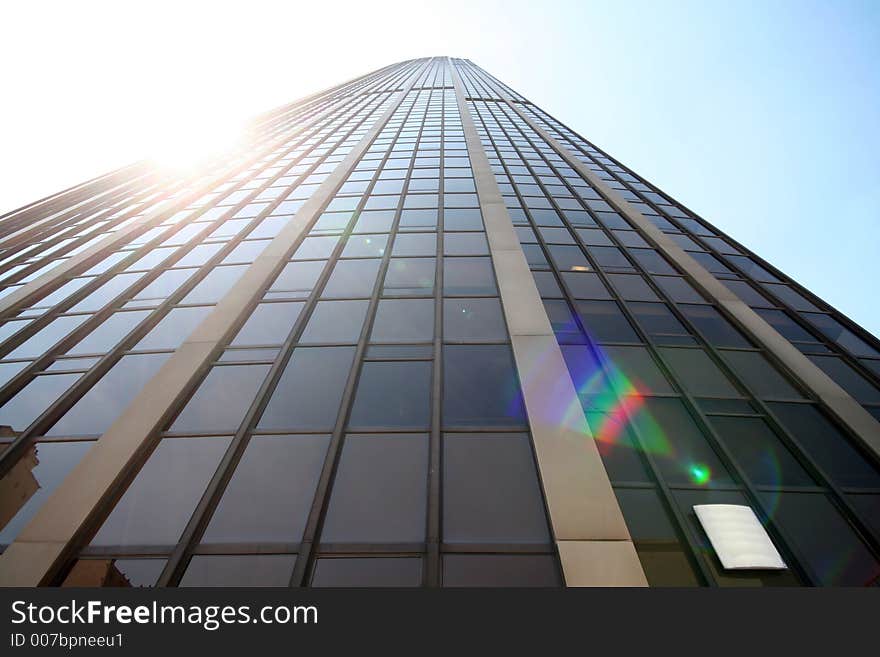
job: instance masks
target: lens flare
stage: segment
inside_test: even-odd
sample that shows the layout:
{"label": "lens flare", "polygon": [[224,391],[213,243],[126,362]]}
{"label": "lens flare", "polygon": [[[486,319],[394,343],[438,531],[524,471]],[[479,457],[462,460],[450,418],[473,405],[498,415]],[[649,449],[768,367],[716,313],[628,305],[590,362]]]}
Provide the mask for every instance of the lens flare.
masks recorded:
{"label": "lens flare", "polygon": [[701,485],[706,485],[711,479],[711,470],[706,464],[694,463],[689,466],[688,471],[692,481],[696,484]]}

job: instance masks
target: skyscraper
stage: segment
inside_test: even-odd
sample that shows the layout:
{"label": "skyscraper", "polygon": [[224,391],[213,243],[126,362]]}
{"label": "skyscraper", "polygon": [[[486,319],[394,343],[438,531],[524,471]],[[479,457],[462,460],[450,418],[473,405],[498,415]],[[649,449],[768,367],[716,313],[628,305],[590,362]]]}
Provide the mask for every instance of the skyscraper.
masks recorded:
{"label": "skyscraper", "polygon": [[[258,117],[240,147],[183,175],[142,163],[101,177],[9,213],[0,222],[0,439],[1,583],[26,585],[535,586],[698,586],[879,585],[880,573],[880,345],[874,337],[751,252],[468,60],[434,57],[395,64]],[[753,526],[722,517],[720,532],[708,514],[733,508],[756,520]],[[749,549],[725,539],[749,530]]]}

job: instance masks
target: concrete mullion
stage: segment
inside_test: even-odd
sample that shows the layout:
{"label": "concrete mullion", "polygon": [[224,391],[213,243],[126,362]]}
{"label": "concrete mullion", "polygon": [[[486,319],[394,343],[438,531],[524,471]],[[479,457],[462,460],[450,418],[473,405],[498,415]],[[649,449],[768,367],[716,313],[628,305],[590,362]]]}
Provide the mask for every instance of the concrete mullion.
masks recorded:
{"label": "concrete mullion", "polygon": [[[453,64],[452,74],[467,145],[506,321],[510,335],[550,521],[558,549],[564,577],[568,586],[646,586],[647,582],[622,514],[548,318],[472,118],[459,72]],[[572,409],[563,419],[551,409]]]}
{"label": "concrete mullion", "polygon": [[156,433],[169,421],[179,405],[198,382],[257,294],[263,290],[286,262],[290,252],[323,209],[397,108],[415,79],[410,82],[394,99],[370,129],[274,239],[215,308],[175,352],[47,500],[35,516],[0,557],[0,586],[35,586],[48,584],[57,576],[81,541],[93,528],[94,521],[108,512],[114,501],[113,491],[126,481],[130,467],[142,460],[154,445]]}

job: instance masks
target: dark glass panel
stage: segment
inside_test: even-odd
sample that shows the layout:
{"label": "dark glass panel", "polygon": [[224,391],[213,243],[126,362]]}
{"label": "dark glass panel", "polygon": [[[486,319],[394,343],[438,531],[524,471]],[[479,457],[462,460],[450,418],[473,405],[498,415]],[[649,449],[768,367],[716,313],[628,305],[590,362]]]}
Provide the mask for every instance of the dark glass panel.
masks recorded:
{"label": "dark glass panel", "polygon": [[651,586],[698,586],[700,582],[687,556],[688,550],[680,541],[668,513],[656,491],[649,489],[618,489],[615,492],[647,579]]}
{"label": "dark glass panel", "polygon": [[443,586],[448,587],[557,587],[562,585],[561,577],[558,571],[555,557],[551,555],[447,554],[443,556]]}
{"label": "dark glass panel", "polygon": [[818,408],[810,404],[778,403],[769,403],[770,407],[785,429],[795,438],[805,451],[817,464],[838,486],[853,487],[880,488],[880,468],[852,445],[850,441]]}
{"label": "dark glass panel", "polygon": [[613,301],[577,301],[575,306],[587,333],[590,338],[597,342],[640,342],[630,323],[623,314],[618,304]]}
{"label": "dark glass panel", "polygon": [[701,295],[683,278],[663,276],[654,277],[655,281],[671,300],[677,303],[704,303],[705,301]]}
{"label": "dark glass panel", "polygon": [[444,261],[444,274],[443,286],[445,295],[451,295],[486,294],[493,295],[497,293],[491,259],[487,257],[446,257]]}
{"label": "dark glass panel", "polygon": [[84,315],[78,316],[58,317],[25,341],[3,358],[14,359],[35,358],[41,356],[54,345],[72,332],[90,317]]}
{"label": "dark glass panel", "polygon": [[507,345],[446,345],[443,349],[444,362],[443,419],[444,426],[503,426],[522,425],[525,421],[525,411],[519,384],[510,349]]}
{"label": "dark glass panel", "polygon": [[443,338],[450,340],[504,340],[508,338],[500,301],[495,298],[456,298],[444,300],[443,329]]}
{"label": "dark glass panel", "polygon": [[434,299],[383,299],[379,301],[374,321],[371,337],[372,342],[386,343],[409,342],[428,342],[432,340],[434,332]]}
{"label": "dark glass panel", "polygon": [[415,428],[427,427],[430,423],[431,381],[431,363],[424,361],[407,362],[399,361],[372,361],[364,363],[349,420],[349,425],[360,429],[390,427]]}
{"label": "dark glass panel", "polygon": [[96,559],[77,559],[61,586],[65,587],[130,587],[135,588],[155,586],[167,562],[165,558],[124,558]]}
{"label": "dark glass panel", "polygon": [[820,584],[828,586],[876,586],[880,581],[880,562],[873,556],[841,514],[824,494],[814,493],[759,493],[761,500],[789,538]]}
{"label": "dark glass panel", "polygon": [[196,307],[174,308],[139,342],[135,346],[136,350],[177,349],[195,329],[210,313],[214,308],[207,306],[198,306]]}
{"label": "dark glass panel", "polygon": [[545,543],[550,541],[544,507],[530,440],[528,434],[445,434],[443,440],[443,541],[454,543]]}
{"label": "dark glass panel", "polygon": [[436,266],[434,258],[392,258],[389,263],[384,282],[383,294],[387,296],[420,296],[429,295],[433,293]]}
{"label": "dark glass panel", "polygon": [[394,240],[392,256],[396,257],[419,256],[432,256],[436,254],[436,235],[433,233],[403,233],[397,235]]}
{"label": "dark glass panel", "polygon": [[766,358],[763,354],[755,352],[723,351],[723,356],[730,364],[734,371],[759,398],[802,398],[803,396]]}
{"label": "dark glass panel", "polygon": [[875,404],[880,403],[880,390],[843,360],[835,356],[823,356],[809,355],[808,358],[814,363],[856,400],[864,404]]}
{"label": "dark glass panel", "polygon": [[316,587],[416,587],[422,584],[422,559],[410,557],[378,557],[356,558],[346,557],[344,558],[321,558],[317,560],[311,586]]}
{"label": "dark glass panel", "polygon": [[365,298],[371,296],[380,262],[378,259],[367,259],[363,260],[345,260],[337,262],[322,293],[322,297],[329,298]]}
{"label": "dark glass panel", "polygon": [[23,431],[42,413],[59,398],[80,378],[81,374],[57,374],[59,375],[39,376],[35,377],[14,396],[0,407],[0,425],[5,425],[15,432]]}
{"label": "dark glass panel", "polygon": [[48,497],[80,461],[88,450],[95,444],[92,440],[78,442],[42,442],[31,444],[17,462],[0,480],[0,490],[4,491],[3,512],[0,516],[0,545],[6,545],[12,542],[18,534],[42,506]]}
{"label": "dark glass panel", "polygon": [[226,488],[202,538],[202,543],[298,543],[301,539],[329,442],[328,435],[271,435],[252,437]]}
{"label": "dark glass panel", "polygon": [[618,292],[622,299],[629,301],[659,301],[659,297],[650,287],[647,282],[642,276],[635,274],[608,274],[608,278],[613,286]]}
{"label": "dark glass panel", "polygon": [[339,464],[333,484],[327,513],[320,539],[322,543],[352,543],[422,542],[425,538],[425,519],[427,500],[428,441],[426,435],[396,434],[379,435],[371,434],[351,434],[346,436]]}
{"label": "dark glass panel", "polygon": [[731,483],[730,475],[681,401],[670,398],[646,398],[633,415],[633,423],[638,430],[643,448],[652,455],[664,479],[671,484],[686,484],[708,486]]}
{"label": "dark glass panel", "polygon": [[65,353],[69,355],[88,354],[100,354],[107,353],[124,337],[130,333],[151,311],[132,311],[130,312],[116,312]]}
{"label": "dark glass panel", "polygon": [[367,300],[345,300],[343,301],[319,301],[308,321],[299,340],[302,343],[356,343],[360,335],[369,303]]}
{"label": "dark glass panel", "polygon": [[609,369],[613,374],[613,384],[620,395],[637,395],[657,393],[670,393],[674,391],[666,377],[660,370],[645,347],[637,346],[606,346],[600,351],[605,356]]}
{"label": "dark glass panel", "polygon": [[741,396],[731,381],[721,370],[704,350],[699,349],[660,348],[661,355],[668,363],[676,378],[685,389],[695,395],[727,397],[737,397]]}
{"label": "dark glass panel", "polygon": [[708,342],[714,346],[729,347],[750,347],[750,344],[737,329],[720,314],[714,307],[705,305],[693,305],[683,304],[678,307],[688,320],[701,332]]}
{"label": "dark glass panel", "polygon": [[184,587],[288,587],[296,559],[295,554],[265,554],[215,555],[193,555],[179,585]]}
{"label": "dark glass panel", "polygon": [[270,288],[267,298],[275,297],[282,298],[305,298],[310,294],[326,264],[326,261],[305,261],[286,264]]}
{"label": "dark glass panel", "polygon": [[354,354],[355,347],[303,347],[295,349],[258,424],[259,429],[272,429],[331,430],[335,424],[344,387],[348,378]]}
{"label": "dark glass panel", "polygon": [[229,438],[217,437],[164,439],[160,442],[92,540],[92,546],[169,546],[175,545],[229,444]]}
{"label": "dark glass panel", "polygon": [[191,432],[203,433],[212,432],[234,432],[240,425],[259,388],[269,371],[270,365],[230,365],[213,367],[180,414],[170,427],[171,431],[186,433]]}
{"label": "dark glass panel", "polygon": [[762,418],[717,416],[711,418],[711,423],[738,464],[754,484],[765,486],[814,486],[814,482],[770,428]]}
{"label": "dark glass panel", "polygon": [[568,288],[572,296],[577,299],[611,299],[612,297],[608,290],[597,274],[593,273],[574,273],[566,272],[562,274],[563,281]]}
{"label": "dark glass panel", "polygon": [[303,302],[288,302],[286,303],[262,303],[257,305],[250,316],[231,343],[232,346],[260,345],[281,345],[290,333],[304,306]]}
{"label": "dark glass panel", "polygon": [[170,354],[126,355],[100,380],[48,431],[46,435],[84,435],[103,434],[167,360]]}

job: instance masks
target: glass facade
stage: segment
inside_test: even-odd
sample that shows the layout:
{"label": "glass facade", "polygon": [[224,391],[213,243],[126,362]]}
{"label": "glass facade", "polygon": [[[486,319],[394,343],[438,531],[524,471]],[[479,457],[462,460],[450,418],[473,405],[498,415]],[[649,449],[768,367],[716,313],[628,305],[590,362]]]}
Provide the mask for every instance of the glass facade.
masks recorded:
{"label": "glass facade", "polygon": [[[880,585],[880,458],[880,343],[818,298],[470,62],[439,57],[398,63],[255,119],[244,148],[184,177],[134,165],[0,218],[0,498],[0,549],[6,550],[48,506],[62,503],[52,493],[101,467],[102,446],[150,400],[141,394],[148,382],[167,376],[201,345],[206,351],[146,433],[74,533],[72,554],[49,568],[40,583],[52,585],[211,586],[558,586],[569,583],[551,493],[553,472],[538,443],[549,413],[538,412],[512,328],[513,308],[532,293],[574,387],[576,414],[587,421],[578,440],[595,443],[647,583],[658,586]],[[724,571],[692,510],[695,503],[744,504],[754,509],[789,568],[782,571]],[[838,385],[861,423],[847,420],[803,371],[815,371]],[[731,312],[728,297],[755,312],[752,324]],[[522,280],[510,272],[511,257],[533,275]],[[486,198],[487,185],[497,189],[501,204]],[[503,244],[504,229],[519,239]]]}

